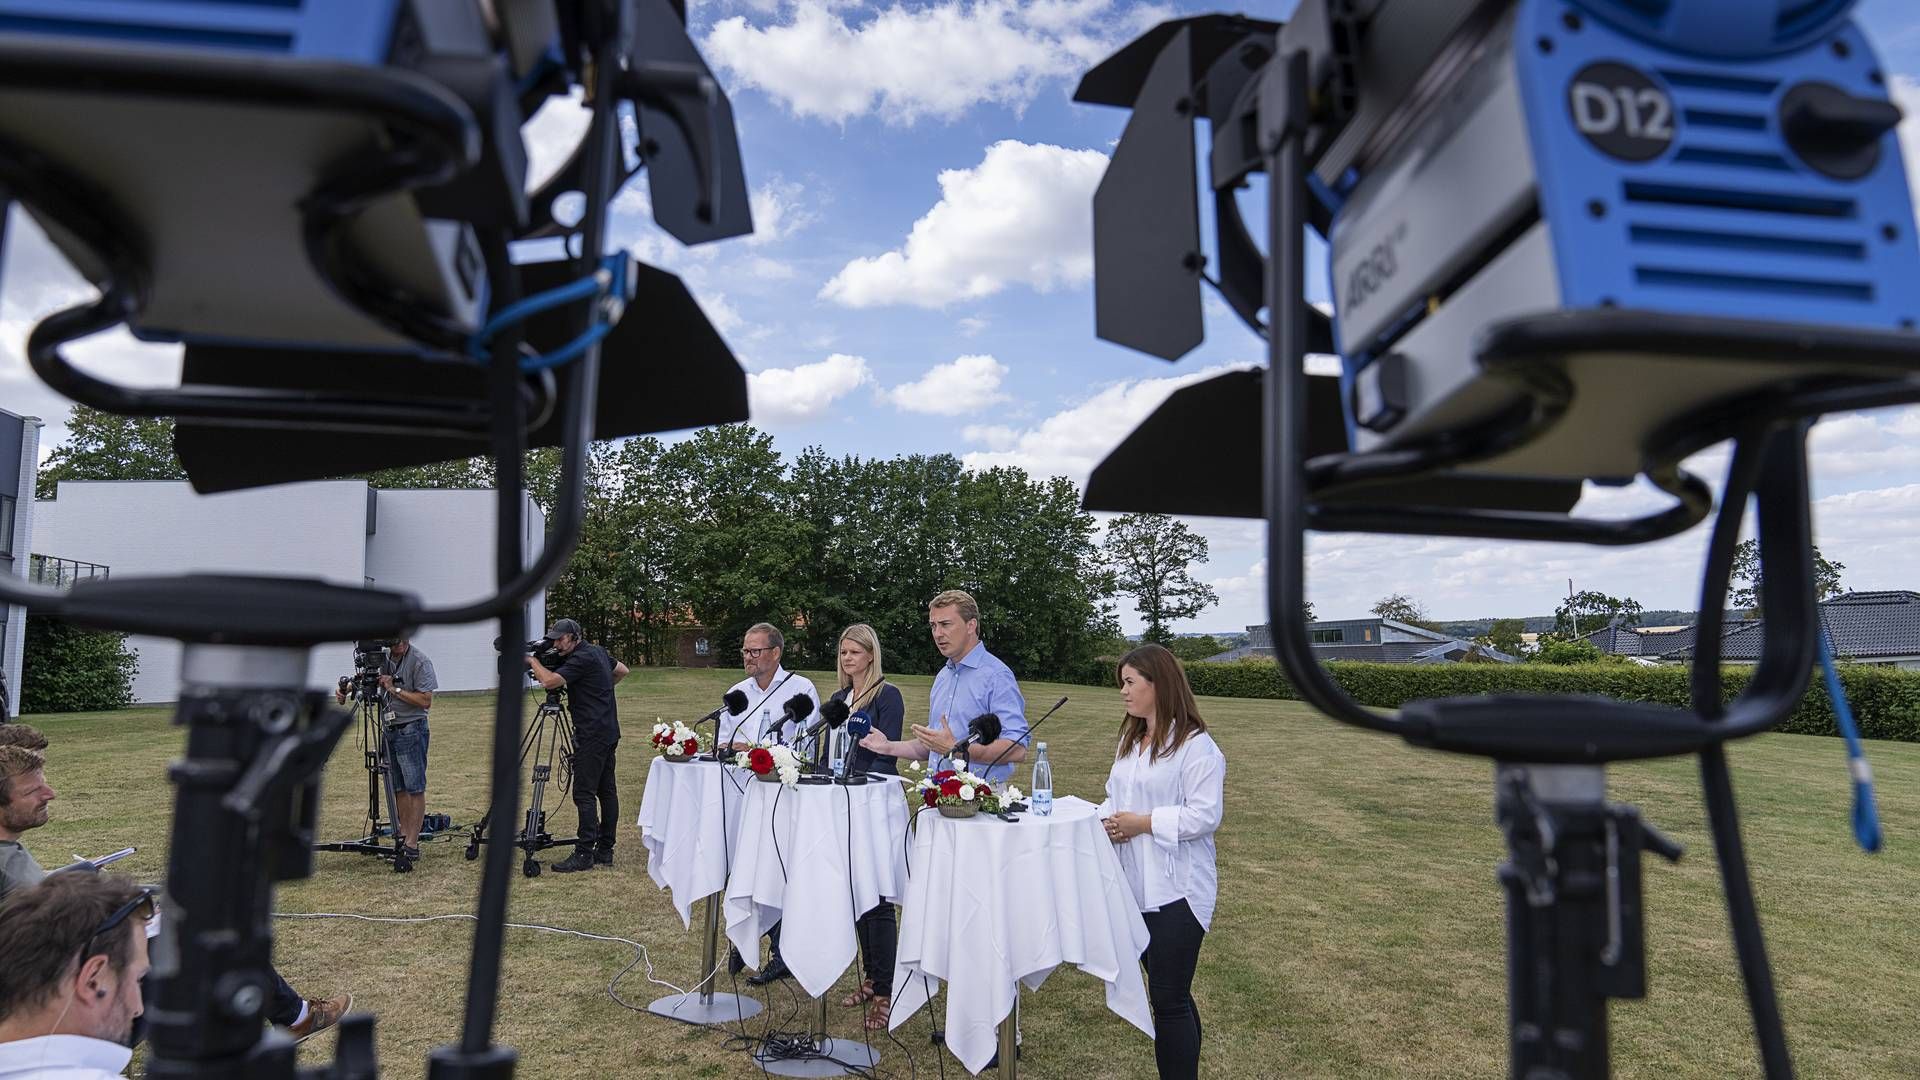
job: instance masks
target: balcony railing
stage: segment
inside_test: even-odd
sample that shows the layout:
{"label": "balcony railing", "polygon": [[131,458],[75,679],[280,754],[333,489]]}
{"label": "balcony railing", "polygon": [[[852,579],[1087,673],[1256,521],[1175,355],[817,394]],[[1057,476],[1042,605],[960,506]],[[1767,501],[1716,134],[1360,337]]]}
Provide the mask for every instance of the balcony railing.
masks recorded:
{"label": "balcony railing", "polygon": [[34,584],[62,588],[70,587],[80,580],[108,577],[110,568],[105,565],[32,553],[29,560],[29,581]]}

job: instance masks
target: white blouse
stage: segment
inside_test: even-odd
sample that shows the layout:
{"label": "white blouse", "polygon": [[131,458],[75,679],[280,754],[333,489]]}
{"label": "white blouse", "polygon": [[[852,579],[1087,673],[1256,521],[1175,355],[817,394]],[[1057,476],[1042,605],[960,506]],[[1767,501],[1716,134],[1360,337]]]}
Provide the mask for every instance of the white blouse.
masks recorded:
{"label": "white blouse", "polygon": [[1192,735],[1174,754],[1152,761],[1147,747],[1115,761],[1106,785],[1107,797],[1098,810],[1102,818],[1121,812],[1144,813],[1151,817],[1151,831],[1114,845],[1140,910],[1150,913],[1185,898],[1202,928],[1208,928],[1216,905],[1218,888],[1214,834],[1222,821],[1225,758],[1209,733]]}

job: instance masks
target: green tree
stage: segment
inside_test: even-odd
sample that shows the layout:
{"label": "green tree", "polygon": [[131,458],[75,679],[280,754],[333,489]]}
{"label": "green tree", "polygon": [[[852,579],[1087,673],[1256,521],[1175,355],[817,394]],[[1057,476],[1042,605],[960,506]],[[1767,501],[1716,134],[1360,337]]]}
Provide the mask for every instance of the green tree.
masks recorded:
{"label": "green tree", "polygon": [[1395,593],[1383,598],[1375,603],[1371,609],[1372,614],[1380,618],[1420,626],[1424,625],[1427,616],[1423,606],[1411,597],[1404,594]]}
{"label": "green tree", "polygon": [[1533,658],[1537,662],[1560,665],[1569,665],[1601,662],[1605,656],[1590,640],[1569,640],[1558,638],[1543,638]]}
{"label": "green tree", "polygon": [[98,480],[180,480],[186,475],[173,450],[173,419],[125,417],[76,404],[68,421],[66,439],[53,449],[38,470],[35,495],[42,499],[53,499],[59,481]]}
{"label": "green tree", "polygon": [[471,458],[378,470],[353,477],[366,480],[370,486],[383,489],[481,489],[494,487],[494,471],[491,458],[482,456]]}
{"label": "green tree", "polygon": [[1509,655],[1518,656],[1523,642],[1524,622],[1519,619],[1497,619],[1492,624],[1486,634],[1476,638],[1476,642],[1498,650]]}
{"label": "green tree", "polygon": [[[1731,579],[1736,584],[1729,594],[1729,603],[1732,608],[1749,610],[1751,618],[1761,617],[1760,597],[1762,572],[1757,540],[1749,539],[1736,546],[1732,567]],[[1846,569],[1845,564],[1827,560],[1816,546],[1812,550],[1815,596],[1816,601],[1823,601],[1844,592],[1840,573]]]}
{"label": "green tree", "polygon": [[1642,605],[1630,598],[1618,598],[1596,591],[1588,590],[1579,592],[1561,603],[1555,613],[1554,633],[1563,638],[1572,638],[1599,630],[1615,623],[1625,626],[1639,625],[1642,617]]}
{"label": "green tree", "polygon": [[1208,561],[1208,541],[1179,520],[1163,514],[1125,514],[1109,523],[1103,546],[1105,557],[1114,572],[1117,591],[1135,597],[1137,610],[1146,622],[1144,640],[1165,645],[1174,639],[1168,623],[1194,617],[1219,601],[1214,588],[1191,577],[1189,566]]}
{"label": "green tree", "polygon": [[1227,651],[1228,647],[1210,634],[1190,637],[1179,637],[1168,643],[1168,647],[1178,659],[1185,663],[1197,662]]}
{"label": "green tree", "polygon": [[125,706],[132,701],[132,681],[138,670],[138,655],[128,646],[126,634],[84,629],[51,617],[37,615],[27,620],[22,665],[21,706],[22,713],[43,713],[108,710]]}

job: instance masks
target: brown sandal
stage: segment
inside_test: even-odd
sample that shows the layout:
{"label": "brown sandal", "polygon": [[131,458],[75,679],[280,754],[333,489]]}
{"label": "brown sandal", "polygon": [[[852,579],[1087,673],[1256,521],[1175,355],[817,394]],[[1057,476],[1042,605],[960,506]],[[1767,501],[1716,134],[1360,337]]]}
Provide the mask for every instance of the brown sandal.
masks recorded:
{"label": "brown sandal", "polygon": [[890,1016],[891,1004],[890,996],[875,995],[870,1002],[865,1020],[865,1030],[872,1032],[882,1031],[887,1028]]}
{"label": "brown sandal", "polygon": [[858,989],[844,997],[841,1001],[841,1006],[850,1008],[863,1005],[875,999],[873,983],[870,979],[862,982]]}

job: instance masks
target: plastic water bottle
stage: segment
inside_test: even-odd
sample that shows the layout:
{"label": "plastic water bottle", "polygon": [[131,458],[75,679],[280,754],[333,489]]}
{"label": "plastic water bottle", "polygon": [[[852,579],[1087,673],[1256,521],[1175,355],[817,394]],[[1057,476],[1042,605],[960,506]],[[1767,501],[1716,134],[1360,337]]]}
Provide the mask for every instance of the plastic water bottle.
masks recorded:
{"label": "plastic water bottle", "polygon": [[1036,745],[1036,757],[1032,771],[1030,798],[1032,810],[1035,815],[1045,817],[1051,815],[1053,781],[1051,767],[1047,752],[1047,743],[1039,741]]}
{"label": "plastic water bottle", "polygon": [[827,736],[827,766],[830,773],[837,776],[843,771],[845,761],[850,751],[850,739],[848,729],[843,725],[829,729]]}

